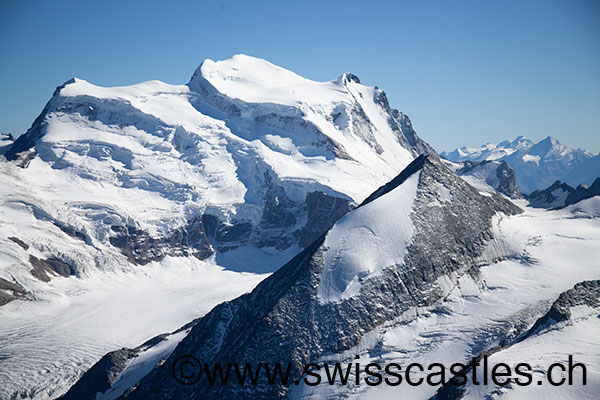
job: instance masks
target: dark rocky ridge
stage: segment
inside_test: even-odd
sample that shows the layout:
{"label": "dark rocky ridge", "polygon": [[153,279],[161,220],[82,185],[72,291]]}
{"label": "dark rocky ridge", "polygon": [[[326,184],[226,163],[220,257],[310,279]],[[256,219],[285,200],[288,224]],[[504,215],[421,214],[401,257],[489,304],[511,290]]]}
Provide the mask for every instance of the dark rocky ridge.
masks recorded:
{"label": "dark rocky ridge", "polygon": [[118,376],[125,368],[130,360],[134,358],[139,354],[140,350],[136,349],[123,348],[104,355],[101,359],[88,370],[67,393],[59,398],[62,400],[72,400],[95,399],[97,393],[102,393],[107,391],[116,380]]}
{"label": "dark rocky ridge", "polygon": [[[202,260],[208,258],[216,251],[225,252],[246,244],[250,244],[260,247],[274,247],[282,251],[296,243],[303,249],[310,244],[325,232],[341,217],[352,209],[352,203],[345,198],[331,196],[319,191],[309,192],[304,203],[297,203],[288,198],[282,188],[271,186],[265,195],[265,204],[261,222],[256,226],[246,221],[240,221],[233,224],[226,224],[214,215],[206,214],[194,218],[185,226],[170,232],[168,236],[155,238],[144,231],[132,226],[113,225],[112,230],[115,234],[109,238],[111,244],[121,250],[131,263],[141,265],[160,260],[166,256],[194,256]],[[306,222],[302,228],[287,234],[285,229],[298,224],[302,215],[306,216]]]}
{"label": "dark rocky ridge", "polygon": [[557,300],[553,303],[549,311],[543,317],[539,318],[529,331],[518,341],[520,341],[537,334],[541,331],[549,328],[561,322],[569,321],[572,315],[570,309],[576,306],[586,305],[592,308],[596,308],[600,307],[600,280],[584,281],[576,284],[573,288],[561,293]]}
{"label": "dark rocky ridge", "polygon": [[22,249],[27,250],[28,250],[29,246],[30,245],[28,245],[20,239],[16,237],[8,237],[8,239],[12,241],[21,247]]}
{"label": "dark rocky ridge", "polygon": [[536,190],[527,197],[531,206],[542,208],[558,208],[574,204],[582,200],[595,196],[600,195],[600,178],[596,178],[592,185],[590,186],[583,184],[578,185],[576,189],[565,183],[558,180],[549,187],[543,190]]}
{"label": "dark rocky ridge", "polygon": [[[438,278],[445,275],[456,280],[465,273],[476,274],[476,259],[481,256],[488,241],[492,239],[491,219],[498,211],[509,215],[519,213],[520,209],[499,195],[483,196],[442,164],[438,158],[432,155],[419,157],[396,179],[376,192],[382,195],[400,184],[413,173],[421,172],[411,219],[415,226],[415,233],[404,264],[385,269],[381,276],[364,281],[360,294],[342,302],[321,304],[316,293],[321,279],[324,235],[257,287],[253,292],[218,306],[200,320],[167,361],[144,378],[136,388],[125,396],[129,399],[176,398],[204,399],[237,398],[273,399],[285,397],[289,387],[271,386],[264,382],[255,387],[193,385],[188,387],[174,383],[171,372],[174,360],[185,354],[193,355],[204,362],[281,362],[294,364],[293,378],[299,378],[301,365],[314,361],[324,354],[334,354],[355,346],[366,332],[401,315],[412,307],[432,305],[444,296],[443,290],[435,283]],[[449,189],[453,201],[431,206],[439,195],[439,184]]]}
{"label": "dark rocky ridge", "polygon": [[564,206],[567,196],[575,190],[569,185],[558,180],[546,189],[533,191],[527,198],[532,207],[544,208],[548,208]]}
{"label": "dark rocky ridge", "polygon": [[595,179],[591,186],[589,186],[582,184],[578,185],[577,188],[568,195],[565,201],[565,205],[569,205],[574,204],[582,200],[595,196],[600,195],[600,177]]}
{"label": "dark rocky ridge", "polygon": [[169,236],[161,238],[153,238],[147,233],[132,226],[113,226],[112,229],[116,234],[109,239],[112,245],[119,248],[129,261],[135,264],[144,265],[151,261],[160,260],[168,255],[173,256],[187,256],[192,255],[202,260],[207,258],[214,253],[204,230],[204,226],[201,219],[195,218],[189,222],[187,226],[171,231]]}
{"label": "dark rocky ridge", "polygon": [[110,389],[117,379],[120,373],[124,371],[130,361],[137,357],[141,353],[150,350],[171,336],[190,329],[200,320],[196,319],[171,333],[158,335],[150,339],[141,345],[133,349],[125,347],[106,354],[80,377],[76,383],[67,392],[56,400],[95,400],[98,393],[104,393]]}

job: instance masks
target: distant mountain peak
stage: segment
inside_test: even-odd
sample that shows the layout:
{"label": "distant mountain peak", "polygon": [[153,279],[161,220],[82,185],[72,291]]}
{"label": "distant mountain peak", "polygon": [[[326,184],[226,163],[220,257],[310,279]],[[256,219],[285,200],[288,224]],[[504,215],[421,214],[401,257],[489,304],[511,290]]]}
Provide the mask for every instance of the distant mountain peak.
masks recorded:
{"label": "distant mountain peak", "polygon": [[[515,172],[516,184],[523,193],[530,193],[536,190],[545,188],[557,180],[565,180],[570,184],[581,183],[586,180],[591,184],[593,179],[600,175],[600,170],[590,173],[581,168],[584,164],[591,166],[599,164],[587,163],[594,155],[588,151],[580,149],[572,149],[560,143],[556,138],[549,136],[535,143],[524,136],[520,136],[512,141],[505,140],[496,145],[490,144],[472,148],[464,146],[449,152],[442,152],[441,155],[452,162],[495,160],[508,162]],[[575,174],[571,171],[580,171]]]}

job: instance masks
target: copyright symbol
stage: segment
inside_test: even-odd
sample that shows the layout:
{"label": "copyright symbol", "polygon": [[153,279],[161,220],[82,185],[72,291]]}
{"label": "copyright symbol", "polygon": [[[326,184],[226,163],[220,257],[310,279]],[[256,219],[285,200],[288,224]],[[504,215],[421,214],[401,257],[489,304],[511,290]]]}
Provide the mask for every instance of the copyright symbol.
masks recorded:
{"label": "copyright symbol", "polygon": [[180,383],[184,385],[191,385],[197,382],[200,378],[202,374],[202,368],[200,362],[194,356],[188,355],[184,355],[175,360],[172,371],[175,379]]}

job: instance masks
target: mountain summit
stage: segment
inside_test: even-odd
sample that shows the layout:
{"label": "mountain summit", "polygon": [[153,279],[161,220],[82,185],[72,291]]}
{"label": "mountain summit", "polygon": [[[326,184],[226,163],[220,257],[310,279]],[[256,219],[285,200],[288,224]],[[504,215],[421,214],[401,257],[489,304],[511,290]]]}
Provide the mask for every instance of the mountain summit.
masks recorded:
{"label": "mountain summit", "polygon": [[[14,141],[3,135],[0,150],[1,197],[0,252],[0,303],[4,309],[21,300],[34,300],[54,295],[70,297],[62,292],[78,281],[61,277],[80,277],[83,286],[106,280],[106,274],[146,274],[149,270],[177,268],[209,269],[216,280],[246,281],[245,285],[215,285],[206,280],[212,300],[203,302],[201,308],[251,289],[259,278],[230,272],[269,273],[280,267],[326,232],[339,218],[362,202],[373,190],[389,181],[421,154],[434,151],[416,135],[407,116],[390,108],[383,90],[363,85],[350,73],[328,82],[314,82],[261,59],[240,55],[224,61],[204,61],[186,85],[172,85],[155,80],[123,87],[101,87],[80,79],[72,79],[59,86],[29,130]],[[0,357],[0,376],[6,371],[14,378],[0,384],[0,397],[53,389],[64,375],[73,377],[94,358],[98,337],[106,344],[107,332],[116,333],[114,343],[128,343],[133,335],[148,335],[144,322],[127,329],[110,329],[117,320],[77,338],[86,341],[89,351],[71,352],[73,337],[60,334],[49,339],[57,355],[50,360],[34,356],[35,346],[24,345],[29,335],[13,338],[12,333],[41,323],[39,319],[5,332],[11,345],[21,350]],[[53,372],[24,382],[28,370],[46,371],[49,367]],[[179,316],[197,312],[197,305],[177,312]],[[52,329],[45,326],[38,330],[52,336]]]}
{"label": "mountain summit", "polygon": [[[238,54],[229,60],[203,62],[187,85],[169,85],[155,80],[127,87],[103,88],[76,78],[59,87],[29,131],[1,150],[6,158],[25,168],[17,173],[34,188],[37,176],[51,176],[52,185],[72,194],[73,201],[66,201],[42,190],[37,203],[49,220],[82,238],[94,249],[117,248],[132,264],[144,264],[171,255],[194,255],[202,260],[214,254],[223,265],[236,269],[270,271],[283,260],[272,255],[290,257],[319,236],[354,205],[359,203],[377,186],[385,183],[419,155],[433,150],[416,135],[406,115],[390,108],[383,90],[362,85],[350,75],[328,82],[314,82],[261,59]],[[9,190],[14,201],[31,204],[27,194],[16,187]],[[85,267],[72,260],[72,268],[79,274]],[[51,257],[60,251],[51,246],[44,251]],[[116,208],[116,198],[132,199]],[[106,210],[101,217],[97,215],[98,206]]]}

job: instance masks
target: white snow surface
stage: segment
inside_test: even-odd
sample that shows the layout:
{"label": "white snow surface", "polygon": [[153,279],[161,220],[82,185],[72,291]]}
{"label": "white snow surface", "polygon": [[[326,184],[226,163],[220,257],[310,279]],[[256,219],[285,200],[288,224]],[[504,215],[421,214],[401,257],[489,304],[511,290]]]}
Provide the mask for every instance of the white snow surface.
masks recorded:
{"label": "white snow surface", "polygon": [[14,139],[10,138],[8,134],[6,134],[0,133],[0,149],[3,147],[13,143]]}
{"label": "white snow surface", "polygon": [[327,234],[323,246],[327,249],[324,254],[323,271],[318,291],[319,298],[322,303],[341,301],[360,293],[361,282],[376,276],[385,268],[402,265],[414,229],[410,216],[417,190],[420,174],[419,170],[400,185],[384,195],[342,217]]}
{"label": "white snow surface", "polygon": [[[261,275],[228,271],[212,263],[200,261],[193,257],[183,258],[166,257],[161,263],[153,262],[134,272],[98,272],[86,279],[68,278],[54,278],[41,290],[37,291],[38,301],[14,301],[0,308],[0,398],[5,399],[18,393],[18,398],[41,399],[53,399],[64,393],[80,375],[108,352],[125,347],[135,348],[154,336],[174,331],[194,319],[202,316],[219,303],[229,300],[253,289],[266,275]],[[161,348],[155,347],[150,353],[156,353]],[[144,370],[137,369],[138,377]],[[161,350],[173,350],[170,346]],[[177,344],[171,340],[164,343]]]}
{"label": "white snow surface", "polygon": [[[205,114],[197,108],[201,94],[190,88],[198,88],[194,80],[189,85],[170,85],[155,80],[130,86],[105,88],[78,79],[66,84],[52,100],[45,118],[45,131],[37,150],[39,154],[24,171],[2,165],[3,171],[25,190],[4,189],[2,199],[22,197],[24,193],[33,192],[36,200],[47,202],[43,208],[52,215],[69,215],[77,225],[98,230],[97,223],[90,226],[90,207],[104,207],[119,220],[134,220],[139,228],[155,235],[180,226],[186,216],[204,211],[227,219],[256,220],[262,203],[260,186],[266,171],[272,172],[291,200],[303,201],[309,191],[318,190],[359,203],[375,189],[393,178],[414,158],[398,141],[387,120],[383,110],[373,99],[376,89],[343,79],[322,83],[311,81],[259,59],[241,55],[220,62],[205,61],[199,69],[206,79],[232,97],[261,102],[258,113],[262,116],[277,119],[299,114],[298,124],[279,128],[264,126],[252,128],[250,133],[228,126],[226,114],[223,120]],[[352,124],[354,116],[347,114],[356,105],[361,107],[368,119],[363,128],[373,130],[367,137]],[[333,157],[327,147],[304,142],[332,139],[352,158]],[[319,128],[322,136],[320,140],[307,126],[307,121]],[[330,115],[337,110],[346,122],[332,122]],[[284,110],[272,104],[280,100],[280,104],[294,104]],[[51,165],[41,159],[58,159],[61,165]],[[288,91],[288,85],[295,86],[293,93]],[[98,232],[94,239],[108,233]],[[77,207],[79,216],[72,215]]]}
{"label": "white snow surface", "polygon": [[[226,223],[261,220],[266,174],[290,199],[302,203],[309,193],[316,190],[357,203],[403,170],[415,157],[398,142],[400,133],[389,125],[389,113],[374,98],[381,91],[343,77],[329,82],[314,82],[259,59],[241,55],[224,62],[204,62],[188,85],[170,85],[156,80],[123,87],[101,87],[76,78],[68,82],[51,98],[43,116],[35,156],[25,169],[4,160],[0,164],[0,277],[23,286],[29,293],[27,300],[16,300],[0,308],[0,399],[16,393],[25,398],[43,399],[57,396],[106,352],[125,346],[136,346],[157,334],[170,332],[206,312],[216,304],[252,289],[266,275],[233,273],[222,268],[256,272],[271,271],[285,263],[300,249],[294,244],[283,251],[270,247],[241,246],[203,261],[187,257],[171,257],[142,266],[133,265],[109,240],[112,226],[133,226],[157,238],[183,226],[191,217],[204,214],[215,215]],[[79,278],[53,277],[49,283],[40,282],[31,275],[30,255],[42,259],[56,256],[76,267]],[[217,111],[209,100],[212,94],[232,104]],[[87,235],[85,242],[62,231],[58,223]],[[30,247],[26,250],[7,238],[16,236]],[[303,226],[289,226],[291,232]],[[204,92],[212,84],[214,92]]]}
{"label": "white snow surface", "polygon": [[275,65],[265,60],[241,54],[237,54],[228,60],[220,61],[205,60],[200,67],[200,73],[207,80],[220,92],[234,98],[253,103],[274,103],[290,105],[294,105],[298,102],[329,103],[344,101],[348,101],[348,96],[342,82],[336,80],[329,82],[317,82],[302,77],[290,71]]}
{"label": "white snow surface", "polygon": [[[587,200],[580,208],[568,207],[562,210],[548,211],[526,207],[525,201],[515,201],[527,211],[521,215],[495,219],[495,235],[505,244],[502,248],[491,246],[490,251],[497,251],[496,255],[513,254],[510,259],[481,267],[482,280],[475,280],[468,275],[460,277],[458,285],[447,285],[441,279],[440,286],[447,294],[446,298],[429,308],[417,308],[406,313],[397,323],[392,321],[366,334],[359,345],[343,353],[324,356],[316,363],[333,362],[356,363],[358,354],[361,367],[361,379],[367,378],[363,368],[371,361],[383,365],[396,362],[403,368],[414,362],[427,366],[431,363],[443,363],[448,368],[454,362],[468,362],[473,355],[500,345],[499,341],[513,330],[516,323],[523,323],[530,328],[539,317],[543,316],[560,294],[583,280],[600,279],[600,259],[596,256],[600,245],[600,202]],[[588,372],[588,385],[553,387],[547,381],[541,386],[536,384],[540,373],[534,373],[534,385],[522,388],[515,385],[495,393],[493,385],[468,387],[468,399],[480,399],[487,395],[497,398],[595,399],[600,387],[600,348],[597,338],[599,333],[598,310],[577,308],[574,312],[576,323],[531,338],[493,355],[490,362],[505,362],[513,367],[520,362],[530,362],[536,372],[547,368],[555,361],[565,362],[568,354],[573,354],[576,361],[586,364]],[[349,385],[345,386],[323,384],[313,387],[302,384],[292,389],[290,398],[303,400],[342,397],[352,399],[429,399],[440,387],[424,384],[412,387],[404,382],[398,386],[354,384],[355,364],[352,366]],[[415,372],[413,379],[426,376]],[[327,379],[321,368],[322,381]]]}
{"label": "white snow surface", "polygon": [[536,164],[537,165],[539,165],[540,158],[542,158],[538,155],[534,155],[526,154],[521,159],[525,162],[532,162]]}

